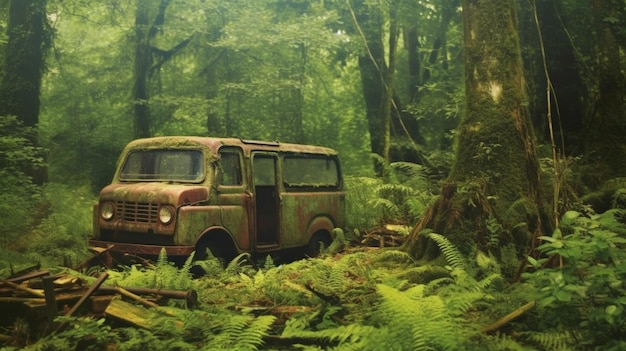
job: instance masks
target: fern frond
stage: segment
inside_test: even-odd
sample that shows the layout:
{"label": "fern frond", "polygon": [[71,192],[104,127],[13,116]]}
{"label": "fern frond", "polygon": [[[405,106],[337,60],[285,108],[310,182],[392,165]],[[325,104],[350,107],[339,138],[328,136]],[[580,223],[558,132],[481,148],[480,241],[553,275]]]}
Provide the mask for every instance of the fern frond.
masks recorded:
{"label": "fern frond", "polygon": [[526,340],[534,344],[541,346],[542,349],[551,350],[571,350],[575,349],[581,339],[581,335],[567,331],[552,331],[550,332],[523,332],[519,334]]}
{"label": "fern frond", "polygon": [[231,260],[224,271],[228,274],[235,274],[240,272],[243,265],[247,263],[251,262],[251,255],[245,252],[240,254]]}
{"label": "fern frond", "polygon": [[453,317],[442,298],[436,295],[424,296],[424,286],[418,286],[403,292],[384,285],[378,285],[377,290],[383,300],[377,310],[394,335],[399,349],[424,350],[440,349],[447,350],[457,349],[461,342],[460,333],[460,321]]}
{"label": "fern frond", "polygon": [[394,215],[398,213],[399,213],[399,209],[397,205],[391,201],[387,199],[381,198],[375,198],[368,201],[368,205],[379,210],[388,215]]}
{"label": "fern frond", "polygon": [[271,255],[267,255],[264,261],[263,268],[266,270],[268,270],[276,267],[274,263],[274,261]]}
{"label": "fern frond", "polygon": [[449,265],[453,268],[457,268],[465,270],[466,268],[465,258],[463,256],[454,245],[450,242],[448,238],[440,234],[430,232],[427,236],[437,243],[441,251],[444,255]]}
{"label": "fern frond", "polygon": [[159,255],[157,261],[157,267],[160,266],[164,266],[168,264],[168,259],[166,251],[164,247],[162,247],[159,253]]}
{"label": "fern frond", "polygon": [[253,320],[248,324],[246,328],[239,333],[233,346],[232,349],[237,350],[258,350],[258,347],[264,343],[263,338],[268,335],[268,331],[276,319],[276,316],[267,315],[265,316],[260,316]]}
{"label": "fern frond", "polygon": [[486,290],[494,281],[502,279],[501,275],[497,273],[494,273],[490,275],[477,282],[475,287],[472,289],[477,292],[482,292]]}
{"label": "fern frond", "polygon": [[400,197],[405,197],[413,195],[416,191],[412,188],[401,184],[384,184],[376,188],[376,192],[379,196],[387,198]]}
{"label": "fern frond", "polygon": [[509,336],[505,334],[499,334],[496,336],[489,337],[487,344],[486,342],[485,349],[488,351],[499,351],[503,350],[512,351],[535,351],[535,348],[527,347],[520,344]]}
{"label": "fern frond", "polygon": [[337,344],[331,350],[338,350],[351,349],[355,346],[357,350],[364,349],[366,345],[363,341],[376,332],[374,327],[357,324],[350,324],[329,329],[325,329],[314,331],[304,329],[304,326],[296,320],[295,322],[290,320],[287,324],[281,335],[282,338],[296,338],[316,340],[326,341],[325,344],[330,343]]}
{"label": "fern frond", "polygon": [[399,161],[397,162],[390,163],[390,167],[395,170],[399,171],[406,175],[407,177],[415,179],[415,178],[424,179],[425,181],[427,174],[427,169],[423,166],[419,164],[408,162]]}

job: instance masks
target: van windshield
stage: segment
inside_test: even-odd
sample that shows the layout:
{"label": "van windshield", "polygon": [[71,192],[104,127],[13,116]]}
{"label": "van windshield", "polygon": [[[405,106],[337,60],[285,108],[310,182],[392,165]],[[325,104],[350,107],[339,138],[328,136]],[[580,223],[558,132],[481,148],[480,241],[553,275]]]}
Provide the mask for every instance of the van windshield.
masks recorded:
{"label": "van windshield", "polygon": [[161,149],[151,149],[147,150],[136,150],[132,151],[127,155],[120,173],[120,181],[163,181],[186,182],[196,183],[201,182],[204,178],[204,164],[201,150]]}

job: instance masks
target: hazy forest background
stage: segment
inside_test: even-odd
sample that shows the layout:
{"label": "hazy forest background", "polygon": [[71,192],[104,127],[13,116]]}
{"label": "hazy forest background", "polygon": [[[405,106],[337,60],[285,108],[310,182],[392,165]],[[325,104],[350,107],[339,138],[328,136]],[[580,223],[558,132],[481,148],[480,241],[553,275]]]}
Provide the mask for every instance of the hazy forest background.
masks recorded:
{"label": "hazy forest background", "polygon": [[[282,338],[294,338],[309,347],[376,349],[385,341],[405,337],[398,349],[619,349],[625,346],[626,268],[625,240],[626,174],[626,114],[625,95],[626,2],[622,0],[224,0],[0,0],[0,214],[0,269],[5,277],[14,269],[39,261],[47,267],[76,264],[88,256],[87,239],[91,230],[91,209],[100,188],[110,182],[118,155],[125,144],[135,138],[164,135],[228,136],[329,146],[339,150],[346,180],[348,228],[343,228],[353,243],[385,224],[405,225],[404,245],[386,255],[337,257],[325,273],[345,277],[355,258],[376,267],[392,265],[393,277],[363,270],[363,301],[347,295],[346,281],[332,292],[354,304],[371,304],[372,314],[354,316],[347,304],[319,313],[315,329],[311,318],[298,319],[283,331]],[[483,331],[477,326],[532,301],[538,301],[533,313],[517,324]],[[257,328],[252,348],[268,342],[271,321],[252,316],[236,325],[241,328]],[[122,334],[83,321],[83,327],[114,335],[129,350],[128,340],[154,341],[164,334]],[[274,266],[264,271],[238,271],[258,299],[259,275],[279,274]],[[436,322],[423,312],[440,302]],[[182,345],[193,344],[182,334],[168,338]],[[232,283],[232,272],[221,272],[221,284]],[[224,340],[202,342],[207,349]]]}

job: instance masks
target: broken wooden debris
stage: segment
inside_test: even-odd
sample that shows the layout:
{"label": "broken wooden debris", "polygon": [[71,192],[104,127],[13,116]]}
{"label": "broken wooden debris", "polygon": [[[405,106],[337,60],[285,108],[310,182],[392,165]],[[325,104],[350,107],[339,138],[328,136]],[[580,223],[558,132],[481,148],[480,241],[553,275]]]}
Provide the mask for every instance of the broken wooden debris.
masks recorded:
{"label": "broken wooden debris", "polygon": [[72,316],[81,305],[101,286],[108,277],[108,273],[104,272],[99,277],[93,285],[84,293],[76,304],[66,313],[65,312],[65,317]]}
{"label": "broken wooden debris", "polygon": [[153,326],[152,319],[146,317],[146,310],[143,308],[134,304],[126,302],[119,298],[113,298],[108,305],[105,311],[105,315],[110,316],[118,320],[123,321],[131,325],[145,329],[151,329]]}
{"label": "broken wooden debris", "polygon": [[[63,323],[54,325],[54,321],[59,315],[72,316],[79,314],[103,315],[145,327],[150,325],[139,321],[138,316],[146,315],[144,307],[134,305],[138,303],[148,307],[156,313],[172,316],[177,316],[171,310],[158,304],[162,300],[171,299],[184,299],[188,307],[197,307],[198,300],[197,293],[193,290],[184,291],[161,289],[127,288],[102,286],[109,274],[103,272],[94,283],[88,287],[84,280],[78,277],[66,274],[60,275],[51,275],[47,270],[38,272],[28,272],[21,276],[13,276],[7,279],[0,280],[0,309],[4,310],[0,318],[0,325],[9,326],[19,318],[25,318],[24,313],[28,314],[27,319],[32,321],[34,330],[59,330],[65,327]],[[137,317],[132,314],[136,311],[128,306],[137,306],[141,312]],[[121,301],[125,298],[131,302]]]}
{"label": "broken wooden debris", "polygon": [[388,224],[383,226],[374,228],[369,232],[364,234],[361,239],[361,244],[366,246],[383,248],[384,247],[392,247],[401,246],[406,239],[410,230],[410,227],[399,225]]}

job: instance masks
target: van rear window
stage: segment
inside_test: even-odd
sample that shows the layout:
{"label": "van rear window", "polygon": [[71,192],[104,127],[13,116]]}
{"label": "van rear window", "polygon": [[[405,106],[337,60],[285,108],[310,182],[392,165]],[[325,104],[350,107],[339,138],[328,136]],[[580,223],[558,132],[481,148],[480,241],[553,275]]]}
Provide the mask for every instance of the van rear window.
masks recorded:
{"label": "van rear window", "polygon": [[130,152],[126,158],[120,174],[120,180],[125,181],[164,181],[187,182],[201,182],[204,177],[204,164],[201,150],[159,149],[151,149],[149,150],[135,150]]}
{"label": "van rear window", "polygon": [[287,187],[336,187],[340,185],[340,176],[336,158],[312,156],[285,156],[283,163],[283,179]]}

